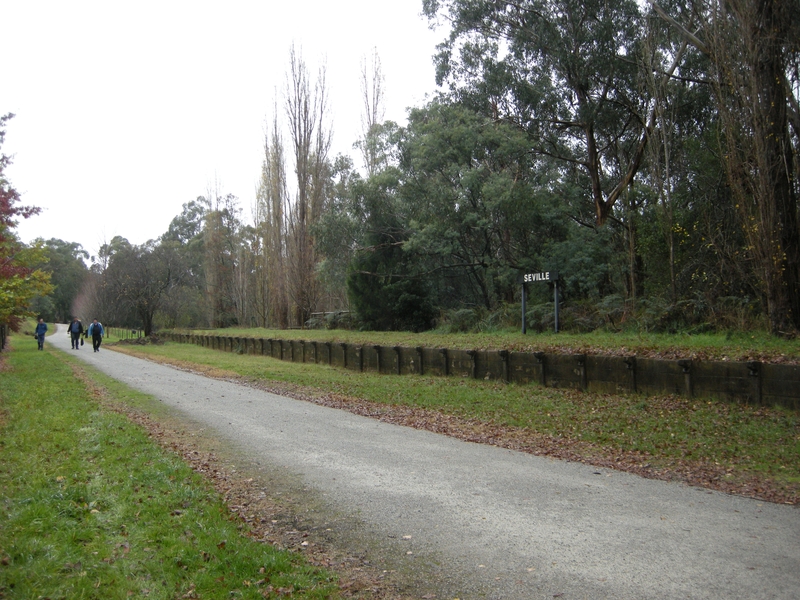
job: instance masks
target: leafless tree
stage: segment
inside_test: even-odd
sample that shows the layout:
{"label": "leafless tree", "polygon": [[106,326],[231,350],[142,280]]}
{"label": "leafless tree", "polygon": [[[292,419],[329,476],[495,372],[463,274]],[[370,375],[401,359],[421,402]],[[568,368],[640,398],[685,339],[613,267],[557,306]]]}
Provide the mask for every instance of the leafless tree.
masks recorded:
{"label": "leafless tree", "polygon": [[260,252],[262,257],[256,268],[257,319],[260,325],[283,328],[287,327],[289,313],[286,280],[286,242],[287,232],[286,209],[289,204],[283,140],[280,131],[277,107],[275,107],[271,128],[265,133],[264,154],[261,177],[258,185],[255,217],[256,227],[260,234]]}
{"label": "leafless tree", "polygon": [[327,125],[328,104],[325,67],[320,68],[316,82],[313,87],[304,61],[292,47],[286,88],[285,107],[295,165],[296,183],[295,195],[288,216],[288,290],[295,312],[294,317],[296,324],[302,325],[317,307],[321,291],[314,272],[318,261],[310,231],[311,226],[320,216],[324,208],[329,178],[328,154],[332,136]]}
{"label": "leafless tree", "polygon": [[383,122],[385,113],[385,91],[384,86],[385,80],[382,72],[380,58],[375,47],[368,63],[366,56],[362,59],[360,76],[362,104],[361,124],[362,128],[362,138],[357,145],[361,151],[366,171],[368,176],[374,175],[379,166],[379,154],[376,136],[376,129]]}

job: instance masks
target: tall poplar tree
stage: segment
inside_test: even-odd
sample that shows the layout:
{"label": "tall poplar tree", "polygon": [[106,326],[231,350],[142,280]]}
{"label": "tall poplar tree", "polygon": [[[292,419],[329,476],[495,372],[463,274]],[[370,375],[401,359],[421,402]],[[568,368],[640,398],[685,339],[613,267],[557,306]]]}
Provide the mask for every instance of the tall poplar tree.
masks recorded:
{"label": "tall poplar tree", "polygon": [[294,308],[294,321],[301,327],[318,307],[321,291],[315,272],[319,258],[315,249],[311,228],[323,212],[330,186],[330,166],[328,161],[331,139],[327,122],[328,114],[328,104],[325,68],[320,69],[316,82],[312,81],[305,62],[292,47],[286,88],[285,106],[296,177],[296,186],[291,208],[287,213],[288,221],[288,273],[287,286]]}
{"label": "tall poplar tree", "polygon": [[286,242],[287,232],[286,209],[288,205],[288,196],[284,145],[280,130],[277,109],[274,109],[272,127],[265,133],[264,152],[261,176],[258,186],[255,215],[256,227],[260,233],[261,243],[260,247],[261,259],[256,268],[256,290],[258,306],[257,315],[261,326],[284,328],[288,326],[289,316],[286,267],[287,251]]}

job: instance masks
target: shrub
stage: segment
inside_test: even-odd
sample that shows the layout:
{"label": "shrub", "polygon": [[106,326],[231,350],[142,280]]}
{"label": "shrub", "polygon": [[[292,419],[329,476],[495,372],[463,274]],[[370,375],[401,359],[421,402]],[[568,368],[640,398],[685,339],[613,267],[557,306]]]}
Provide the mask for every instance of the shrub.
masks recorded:
{"label": "shrub", "polygon": [[443,314],[442,320],[441,329],[447,333],[464,333],[476,330],[479,321],[479,317],[475,309],[469,308],[464,308],[447,311]]}

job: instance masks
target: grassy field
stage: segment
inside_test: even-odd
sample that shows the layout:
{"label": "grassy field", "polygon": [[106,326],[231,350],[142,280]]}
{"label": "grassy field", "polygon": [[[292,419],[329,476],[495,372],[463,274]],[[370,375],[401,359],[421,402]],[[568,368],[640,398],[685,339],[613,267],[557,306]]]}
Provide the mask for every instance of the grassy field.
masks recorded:
{"label": "grassy field", "polygon": [[710,334],[674,334],[593,332],[585,334],[553,333],[531,333],[524,335],[517,330],[486,333],[465,333],[447,334],[434,331],[421,333],[399,332],[367,332],[340,330],[272,330],[257,328],[231,328],[222,330],[187,330],[181,332],[188,333],[285,339],[297,339],[368,344],[456,348],[461,349],[506,349],[512,351],[547,351],[625,355],[635,354],[644,357],[654,356],[724,360],[761,360],[771,362],[800,363],[800,342],[771,336],[763,332],[734,332]]}
{"label": "grassy field", "polygon": [[[616,463],[628,470],[663,469],[694,483],[769,499],[794,503],[800,501],[800,414],[780,408],[764,408],[672,396],[606,395],[476,380],[408,375],[400,377],[348,371],[320,365],[287,362],[270,358],[219,352],[189,344],[168,343],[143,346],[120,346],[121,350],[222,376],[236,375],[261,385],[279,385],[313,399],[334,396],[354,406],[365,401],[377,406],[361,412],[402,409],[424,411],[461,419],[475,429],[478,423],[492,428],[492,432],[465,437],[479,441],[480,436],[491,437],[490,443],[498,443],[497,436],[525,441],[509,445],[558,456],[583,459],[598,464]],[[369,339],[385,343],[382,337]]]}
{"label": "grassy field", "polygon": [[[251,540],[208,482],[192,471],[178,456],[161,449],[123,415],[108,408],[109,403],[136,401],[137,393],[86,369],[63,353],[51,350],[39,352],[32,334],[12,336],[12,349],[2,352],[0,383],[0,598],[102,599],[135,597],[160,598],[276,598],[291,595],[298,598],[337,598],[338,591],[334,575],[306,564],[303,557]],[[92,385],[80,379],[83,372],[88,372]]]}

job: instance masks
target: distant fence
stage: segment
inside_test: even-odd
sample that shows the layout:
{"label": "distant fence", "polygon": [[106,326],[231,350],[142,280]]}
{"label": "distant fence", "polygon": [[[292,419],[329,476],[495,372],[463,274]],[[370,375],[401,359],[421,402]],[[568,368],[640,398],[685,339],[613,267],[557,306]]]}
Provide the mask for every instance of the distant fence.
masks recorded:
{"label": "distant fence", "polygon": [[503,381],[524,384],[534,382],[547,387],[569,388],[601,393],[679,394],[687,397],[714,398],[735,402],[800,409],[800,366],[745,362],[647,359],[631,356],[513,352],[505,350],[460,350],[441,348],[367,345],[329,342],[163,333],[161,339],[183,343],[191,343],[217,350],[267,356],[287,361],[323,364],[358,371],[388,374],[420,374]]}
{"label": "distant fence", "polygon": [[126,328],[109,326],[104,328],[106,335],[117,338],[121,340],[140,339],[144,336],[142,329]]}

